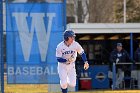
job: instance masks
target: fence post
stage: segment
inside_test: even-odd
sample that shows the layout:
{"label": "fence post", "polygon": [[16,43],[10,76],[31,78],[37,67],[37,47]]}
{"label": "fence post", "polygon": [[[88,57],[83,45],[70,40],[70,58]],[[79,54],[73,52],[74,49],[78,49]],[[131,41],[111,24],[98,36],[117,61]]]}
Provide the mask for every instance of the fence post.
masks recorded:
{"label": "fence post", "polygon": [[113,62],[113,67],[112,65],[113,72],[112,70],[113,76],[113,84],[112,89],[114,90],[116,86],[116,64],[117,63]]}
{"label": "fence post", "polygon": [[4,68],[3,55],[3,0],[0,0],[0,60],[1,64],[0,62],[1,67],[0,65],[1,76],[0,74],[1,78],[0,76],[1,80],[1,92],[4,93]]}

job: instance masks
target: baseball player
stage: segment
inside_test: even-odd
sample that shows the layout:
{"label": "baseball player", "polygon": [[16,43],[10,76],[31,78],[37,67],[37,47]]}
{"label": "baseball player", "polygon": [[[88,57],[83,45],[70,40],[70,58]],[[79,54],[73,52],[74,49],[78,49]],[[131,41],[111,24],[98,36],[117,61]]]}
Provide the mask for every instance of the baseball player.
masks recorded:
{"label": "baseball player", "polygon": [[75,87],[76,85],[76,75],[75,62],[77,55],[77,53],[80,54],[84,62],[84,68],[86,71],[89,67],[88,60],[87,62],[86,54],[85,54],[83,49],[79,43],[75,41],[75,33],[71,30],[66,30],[64,33],[64,41],[63,41],[60,43],[58,45],[56,49],[56,56],[58,63],[58,72],[60,79],[60,84],[62,91],[62,93],[67,93],[67,89],[68,85],[71,87]]}

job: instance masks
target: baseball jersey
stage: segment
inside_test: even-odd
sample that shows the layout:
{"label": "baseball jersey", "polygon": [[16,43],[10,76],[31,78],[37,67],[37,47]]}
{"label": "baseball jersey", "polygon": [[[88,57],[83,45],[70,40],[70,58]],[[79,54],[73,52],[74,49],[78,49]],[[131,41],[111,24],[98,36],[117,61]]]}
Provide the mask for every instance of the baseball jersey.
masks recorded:
{"label": "baseball jersey", "polygon": [[84,53],[84,51],[80,44],[78,42],[74,41],[73,42],[70,46],[67,46],[64,42],[63,40],[61,43],[59,43],[56,49],[56,57],[60,57],[64,59],[69,59],[72,55],[74,59],[73,61],[75,62],[77,55],[77,53],[80,54]]}

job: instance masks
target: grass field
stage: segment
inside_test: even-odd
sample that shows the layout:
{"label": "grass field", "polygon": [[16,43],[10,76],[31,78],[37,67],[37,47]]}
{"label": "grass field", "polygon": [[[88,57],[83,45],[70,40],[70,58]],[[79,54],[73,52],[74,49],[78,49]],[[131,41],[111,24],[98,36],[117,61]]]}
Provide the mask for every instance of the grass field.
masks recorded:
{"label": "grass field", "polygon": [[4,81],[5,81],[4,85],[5,93],[48,93],[47,84],[33,84],[35,85],[31,84],[7,84],[7,81],[5,76]]}
{"label": "grass field", "polygon": [[[7,84],[6,79],[5,77],[5,87],[4,85],[5,89],[5,93],[48,93],[47,84],[35,84],[37,85],[29,84]],[[71,92],[68,93],[140,93],[140,90],[114,90],[116,91],[112,90],[95,90],[91,91],[85,91]]]}
{"label": "grass field", "polygon": [[[19,85],[15,85],[9,84],[11,85],[7,84],[9,85],[5,84],[5,93],[48,93],[47,89],[47,85],[23,85],[25,84]],[[77,93],[140,93],[140,90],[114,90],[116,91],[110,90],[94,90],[92,91],[81,91],[75,93]],[[72,93],[74,93],[76,92],[69,92]]]}

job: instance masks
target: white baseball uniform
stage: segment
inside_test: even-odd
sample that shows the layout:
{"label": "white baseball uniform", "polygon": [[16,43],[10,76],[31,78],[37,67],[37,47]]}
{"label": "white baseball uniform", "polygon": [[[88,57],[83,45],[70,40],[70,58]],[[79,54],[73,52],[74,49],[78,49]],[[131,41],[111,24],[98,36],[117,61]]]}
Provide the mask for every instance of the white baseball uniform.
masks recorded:
{"label": "white baseball uniform", "polygon": [[82,54],[84,51],[80,44],[78,42],[74,41],[73,42],[70,46],[67,46],[64,42],[63,40],[61,43],[59,43],[56,49],[56,57],[60,57],[65,59],[69,59],[72,55],[73,56],[73,60],[69,63],[71,64],[67,64],[59,62],[58,63],[58,71],[60,79],[60,83],[61,87],[65,89],[65,87],[66,89],[68,85],[74,87],[76,84],[76,76],[75,61],[77,56],[77,52],[80,54]]}

